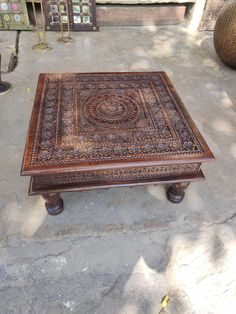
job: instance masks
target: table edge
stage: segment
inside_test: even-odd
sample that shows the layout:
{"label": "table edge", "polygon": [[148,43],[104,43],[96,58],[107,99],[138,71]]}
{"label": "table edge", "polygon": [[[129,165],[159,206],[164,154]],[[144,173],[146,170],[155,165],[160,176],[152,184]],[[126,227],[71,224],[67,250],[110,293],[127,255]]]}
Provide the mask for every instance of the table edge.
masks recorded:
{"label": "table edge", "polygon": [[[36,94],[34,100],[26,140],[26,141],[20,176],[25,176],[62,173],[103,169],[122,168],[138,166],[155,166],[175,163],[176,164],[200,162],[206,162],[215,160],[214,156],[199,130],[182,101],[170,79],[165,71],[147,71],[131,72],[127,71],[125,72],[74,72],[70,73],[66,72],[50,73],[40,73],[38,79],[36,90]],[[83,163],[83,165],[78,165],[70,164],[55,166],[47,165],[49,166],[29,166],[32,154],[32,150],[37,128],[33,128],[33,125],[38,125],[38,112],[39,114],[41,96],[43,89],[46,75],[61,75],[64,74],[73,74],[77,75],[94,74],[108,75],[121,74],[143,74],[147,75],[160,74],[164,75],[166,83],[170,89],[172,94],[179,106],[187,121],[190,125],[197,137],[204,151],[201,157],[193,158],[189,157],[185,159],[181,157],[180,159],[176,158],[166,158],[148,160],[124,161],[101,161],[94,164],[89,164]]]}

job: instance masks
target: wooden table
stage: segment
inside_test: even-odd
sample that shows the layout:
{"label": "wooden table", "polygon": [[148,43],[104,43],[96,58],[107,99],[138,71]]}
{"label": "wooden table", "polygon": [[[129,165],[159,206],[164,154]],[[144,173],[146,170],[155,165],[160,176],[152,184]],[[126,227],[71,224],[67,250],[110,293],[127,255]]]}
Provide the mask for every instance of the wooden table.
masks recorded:
{"label": "wooden table", "polygon": [[120,73],[40,74],[27,139],[21,174],[25,176],[31,176],[29,195],[41,194],[46,201],[45,205],[49,214],[56,215],[63,211],[63,202],[60,196],[61,192],[113,187],[152,184],[170,184],[167,193],[168,200],[177,203],[181,202],[184,196],[184,191],[190,182],[205,179],[201,169],[202,162],[214,160],[214,156],[190,117],[165,72]]}

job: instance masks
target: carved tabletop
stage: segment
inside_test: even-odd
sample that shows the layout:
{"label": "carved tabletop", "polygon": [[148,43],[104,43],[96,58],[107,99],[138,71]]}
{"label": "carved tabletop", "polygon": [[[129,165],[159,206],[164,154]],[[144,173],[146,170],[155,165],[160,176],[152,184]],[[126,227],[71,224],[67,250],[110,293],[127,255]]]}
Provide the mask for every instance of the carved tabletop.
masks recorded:
{"label": "carved tabletop", "polygon": [[[50,213],[53,197],[58,206],[62,207],[62,201],[59,197],[59,192],[111,186],[171,182],[176,183],[171,192],[177,191],[178,183],[192,181],[204,178],[200,168],[202,162],[213,160],[213,155],[183,105],[168,77],[165,72],[150,72],[136,73],[106,73],[40,74],[29,129],[21,174],[32,176],[29,194],[42,194],[47,200],[46,207]],[[53,213],[58,213],[58,208]]]}

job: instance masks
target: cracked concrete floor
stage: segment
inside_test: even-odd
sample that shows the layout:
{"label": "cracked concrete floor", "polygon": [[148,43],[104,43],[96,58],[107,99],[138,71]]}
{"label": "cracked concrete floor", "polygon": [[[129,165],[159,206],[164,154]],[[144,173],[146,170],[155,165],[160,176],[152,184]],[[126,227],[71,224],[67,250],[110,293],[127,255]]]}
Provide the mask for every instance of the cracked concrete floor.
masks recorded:
{"label": "cracked concrete floor", "polygon": [[[236,205],[236,178],[235,174],[236,152],[236,72],[226,67],[217,59],[213,47],[211,33],[191,33],[183,26],[178,27],[102,29],[98,32],[72,34],[76,41],[72,46],[63,46],[56,42],[56,33],[48,33],[48,40],[54,49],[44,53],[33,52],[31,48],[37,37],[32,31],[20,33],[18,66],[13,72],[3,75],[4,79],[12,83],[14,87],[10,93],[0,97],[0,142],[1,192],[0,203],[1,212],[0,227],[1,248],[0,253],[0,314],[22,313],[135,314],[159,314],[161,297],[168,293],[171,297],[167,313],[176,314],[211,314],[235,314],[236,308]],[[166,201],[164,186],[155,186],[112,189],[63,194],[66,207],[64,213],[56,217],[47,216],[41,197],[27,197],[29,179],[19,176],[25,140],[38,74],[44,72],[163,70],[167,71],[190,113],[216,156],[216,162],[204,166],[206,182],[190,184],[183,204],[175,205]],[[1,50],[4,45],[4,39],[1,43]]]}

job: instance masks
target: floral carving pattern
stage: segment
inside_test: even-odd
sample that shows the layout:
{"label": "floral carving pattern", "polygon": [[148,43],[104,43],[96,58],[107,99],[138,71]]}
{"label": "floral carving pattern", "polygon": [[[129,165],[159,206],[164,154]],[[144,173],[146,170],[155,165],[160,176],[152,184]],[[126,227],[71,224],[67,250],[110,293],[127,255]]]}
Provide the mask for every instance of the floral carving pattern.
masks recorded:
{"label": "floral carving pattern", "polygon": [[203,150],[198,140],[172,94],[161,73],[153,74],[118,74],[114,75],[82,74],[58,75],[48,74],[45,79],[43,92],[41,97],[40,114],[31,160],[31,166],[61,164],[71,164],[75,163],[123,160],[127,161],[135,159],[147,159],[165,156],[199,156]]}
{"label": "floral carving pattern", "polygon": [[140,109],[138,105],[134,102],[132,98],[125,95],[120,94],[108,93],[92,96],[85,105],[84,108],[84,114],[87,120],[91,121],[96,127],[102,127],[104,128],[109,127],[113,128],[130,127],[134,126],[134,124],[139,118]]}
{"label": "floral carving pattern", "polygon": [[123,169],[100,170],[94,171],[88,171],[71,173],[54,175],[48,176],[38,176],[34,177],[34,188],[35,190],[52,186],[61,186],[70,184],[74,184],[77,186],[88,183],[103,183],[108,182],[114,180],[118,181],[121,180],[122,182],[127,181],[134,180],[138,180],[142,181],[146,179],[155,181],[163,177],[194,174],[198,171],[200,165],[196,163],[191,164],[175,165],[168,165],[152,167],[139,167]]}

